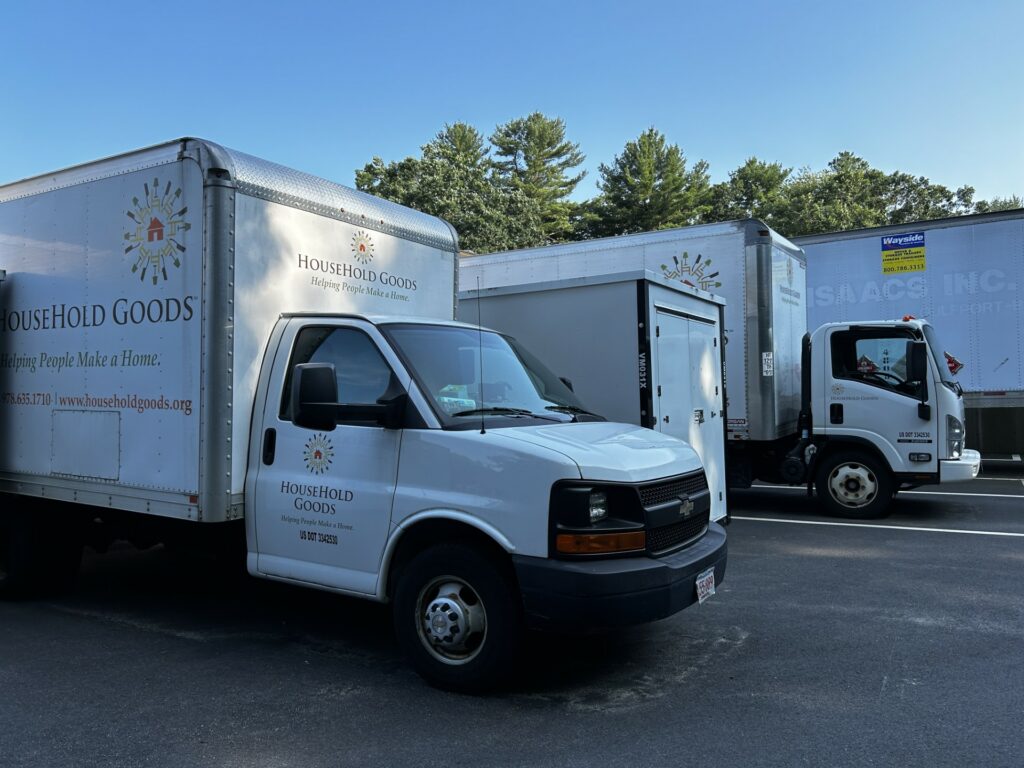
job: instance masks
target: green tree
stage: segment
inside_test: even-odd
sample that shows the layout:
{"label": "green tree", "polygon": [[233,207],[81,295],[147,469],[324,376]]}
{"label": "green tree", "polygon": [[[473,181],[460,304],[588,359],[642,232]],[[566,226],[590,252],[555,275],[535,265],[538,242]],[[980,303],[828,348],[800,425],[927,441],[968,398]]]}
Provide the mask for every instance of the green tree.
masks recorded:
{"label": "green tree", "polygon": [[446,126],[433,140],[422,147],[422,156],[389,163],[378,157],[356,172],[356,185],[361,190],[445,219],[453,225],[459,234],[461,248],[478,252],[484,252],[534,246],[544,242],[539,206],[521,191],[503,184],[494,171],[483,137],[473,127],[460,123]]}
{"label": "green tree", "polygon": [[587,234],[594,236],[617,235],[683,226],[700,221],[710,210],[710,187],[707,162],[697,161],[689,171],[684,154],[677,145],[667,143],[666,138],[652,126],[634,141],[627,142],[621,155],[616,156],[611,165],[600,164],[601,180],[597,183],[601,194],[589,207]]}
{"label": "green tree", "polygon": [[579,145],[565,139],[565,121],[535,112],[524,118],[516,119],[497,127],[490,140],[494,147],[494,165],[502,179],[535,201],[541,212],[543,232],[548,239],[556,241],[567,238],[571,231],[570,218],[573,214],[573,205],[567,199],[585,175],[585,171],[571,174],[586,158],[579,150]]}
{"label": "green tree", "polygon": [[711,193],[711,209],[705,218],[709,221],[721,221],[746,218],[756,218],[772,224],[785,192],[785,187],[792,171],[778,163],[769,163],[751,157],[741,166],[730,173],[728,181],[713,186]]}
{"label": "green tree", "polygon": [[932,183],[924,176],[916,177],[898,171],[889,175],[886,208],[887,224],[901,224],[915,221],[961,215],[972,212],[974,205],[973,201],[974,187],[963,186],[953,191],[942,185]]}
{"label": "green tree", "polygon": [[888,178],[884,172],[873,168],[863,159],[849,152],[842,152],[832,160],[824,171],[815,172],[802,168],[786,186],[773,222],[780,232],[789,237],[807,234],[880,226],[887,223],[887,195],[889,191]]}
{"label": "green tree", "polygon": [[977,201],[974,207],[974,213],[987,213],[1024,208],[1024,201],[1021,197],[1014,195],[1004,198],[996,197],[986,201],[985,200]]}

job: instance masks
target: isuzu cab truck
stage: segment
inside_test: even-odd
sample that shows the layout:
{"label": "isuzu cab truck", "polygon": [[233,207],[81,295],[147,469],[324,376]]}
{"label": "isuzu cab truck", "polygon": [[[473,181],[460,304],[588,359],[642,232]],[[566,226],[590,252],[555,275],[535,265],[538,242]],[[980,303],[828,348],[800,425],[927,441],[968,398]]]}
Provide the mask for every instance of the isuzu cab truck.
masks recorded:
{"label": "isuzu cab truck", "polygon": [[[730,487],[749,487],[755,478],[763,482],[815,486],[819,500],[831,513],[852,517],[882,516],[900,487],[968,480],[978,475],[981,455],[964,447],[964,406],[961,389],[947,365],[943,347],[929,323],[909,317],[883,321],[877,319],[825,324],[807,333],[806,262],[803,251],[759,221],[747,220],[609,238],[462,259],[463,296],[472,305],[478,280],[484,316],[491,312],[495,326],[529,344],[536,339],[550,353],[545,362],[561,367],[560,360],[577,361],[585,349],[593,362],[607,359],[610,332],[592,333],[587,325],[560,323],[539,330],[529,311],[539,295],[552,290],[550,281],[591,283],[610,268],[636,271],[695,290],[724,297],[726,472]],[[672,376],[699,375],[692,367],[695,351],[688,348]],[[658,400],[672,393],[658,389],[651,409],[638,423],[648,427],[662,410]],[[670,355],[660,354],[660,377],[674,364]],[[639,380],[646,376],[641,355],[633,375]],[[619,393],[625,403],[636,397],[630,386]],[[596,308],[604,316],[617,317],[616,310]],[[566,370],[567,376],[582,375],[584,368]]]}
{"label": "isuzu cab truck", "polygon": [[525,626],[576,628],[643,622],[666,617],[712,594],[726,567],[726,532],[709,518],[709,492],[699,458],[686,443],[644,428],[602,421],[513,338],[454,320],[458,237],[442,220],[201,140],[184,139],[0,187],[0,474],[0,595],[13,596],[66,582],[78,569],[83,543],[101,549],[110,541],[177,542],[244,534],[248,571],[256,576],[392,604],[397,636],[419,673],[436,685],[459,690],[485,689],[509,672]]}

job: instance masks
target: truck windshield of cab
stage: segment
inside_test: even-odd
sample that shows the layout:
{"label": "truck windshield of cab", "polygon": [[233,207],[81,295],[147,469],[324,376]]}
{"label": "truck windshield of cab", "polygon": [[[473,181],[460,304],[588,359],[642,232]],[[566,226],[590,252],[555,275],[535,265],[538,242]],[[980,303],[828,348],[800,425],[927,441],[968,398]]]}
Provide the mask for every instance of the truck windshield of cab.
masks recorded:
{"label": "truck windshield of cab", "polygon": [[485,416],[524,420],[529,418],[560,422],[600,418],[588,412],[569,388],[555,375],[512,339],[493,332],[454,326],[397,324],[385,326],[383,330],[404,360],[444,424],[455,425]]}
{"label": "truck windshield of cab", "polygon": [[954,377],[945,358],[945,354],[946,350],[941,346],[933,326],[927,324],[923,326],[923,332],[940,376],[942,382],[948,387],[959,393],[962,389]]}

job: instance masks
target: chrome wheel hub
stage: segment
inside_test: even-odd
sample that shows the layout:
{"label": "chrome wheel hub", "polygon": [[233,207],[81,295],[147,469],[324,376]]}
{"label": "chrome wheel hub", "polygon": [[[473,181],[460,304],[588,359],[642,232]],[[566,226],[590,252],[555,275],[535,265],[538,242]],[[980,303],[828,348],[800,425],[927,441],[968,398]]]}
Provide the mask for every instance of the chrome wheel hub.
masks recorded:
{"label": "chrome wheel hub", "polygon": [[478,596],[469,584],[455,577],[448,576],[433,580],[421,593],[418,601],[417,622],[421,641],[431,654],[444,663],[453,664],[463,664],[474,658],[482,648],[487,629],[486,612]]}
{"label": "chrome wheel hub", "polygon": [[873,473],[864,465],[854,462],[838,465],[830,474],[828,484],[831,495],[838,503],[848,507],[860,507],[871,503],[878,494],[878,483]]}

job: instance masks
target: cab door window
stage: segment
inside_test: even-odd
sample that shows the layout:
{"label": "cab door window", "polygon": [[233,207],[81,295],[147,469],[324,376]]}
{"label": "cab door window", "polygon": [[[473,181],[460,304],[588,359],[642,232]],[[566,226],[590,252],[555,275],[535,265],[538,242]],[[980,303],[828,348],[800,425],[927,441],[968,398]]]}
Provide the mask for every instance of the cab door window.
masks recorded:
{"label": "cab door window", "polygon": [[895,333],[890,329],[879,332],[850,330],[835,332],[831,339],[833,378],[861,381],[869,385],[893,391],[911,397],[918,397],[923,382],[908,381],[908,344],[914,340],[911,334]]}
{"label": "cab door window", "polygon": [[305,363],[329,363],[335,366],[337,384],[338,402],[346,404],[373,404],[387,392],[392,375],[392,369],[383,357],[373,340],[363,331],[353,328],[308,327],[301,330],[296,339],[284,384],[280,415],[281,419],[287,421],[291,420],[291,382],[294,366]]}

